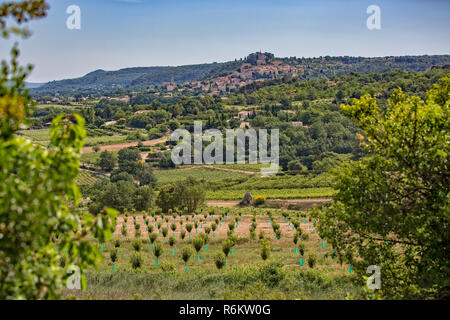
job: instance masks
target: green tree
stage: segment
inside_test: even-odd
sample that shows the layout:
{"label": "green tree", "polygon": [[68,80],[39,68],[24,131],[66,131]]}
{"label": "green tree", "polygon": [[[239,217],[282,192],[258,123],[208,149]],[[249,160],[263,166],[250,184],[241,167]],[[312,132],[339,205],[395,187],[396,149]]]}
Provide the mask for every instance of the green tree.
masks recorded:
{"label": "green tree", "polygon": [[[69,209],[69,204],[77,205],[80,198],[80,194],[74,182],[78,174],[80,153],[85,135],[84,120],[80,115],[59,115],[53,120],[50,131],[50,143],[46,148],[32,143],[14,134],[20,126],[27,123],[26,118],[32,112],[31,99],[25,87],[24,81],[32,67],[21,67],[18,62],[19,50],[14,45],[11,63],[2,60],[0,83],[0,262],[0,299],[57,299],[69,276],[67,271],[75,266],[80,268],[82,288],[87,287],[83,271],[90,266],[95,266],[101,255],[95,246],[85,239],[86,232],[91,232],[101,243],[110,239],[112,229],[110,221],[114,220],[115,212],[108,209],[95,216],[87,214],[80,215],[76,209]],[[30,33],[19,25],[24,22],[46,16],[47,4],[42,0],[31,0],[18,2],[3,2],[0,6],[0,34],[5,37],[13,34],[26,36]],[[7,23],[14,22],[18,25],[9,27]],[[58,263],[64,257],[65,264]],[[68,254],[64,255],[66,249]]]}
{"label": "green tree", "polygon": [[162,168],[168,169],[169,168],[175,168],[176,166],[173,162],[171,158],[171,154],[170,152],[166,152],[164,153],[163,153],[159,162],[159,167]]}
{"label": "green tree", "polygon": [[138,169],[138,161],[141,160],[139,149],[135,147],[130,147],[122,149],[118,152],[118,160],[119,170],[130,174],[135,175]]}
{"label": "green tree", "polygon": [[102,152],[101,151],[100,157],[98,162],[98,166],[102,169],[101,170],[109,172],[113,170],[115,167],[117,161],[116,156],[112,153],[106,150]]}
{"label": "green tree", "polygon": [[153,189],[147,186],[143,186],[145,187],[141,187],[137,188],[134,194],[133,199],[133,206],[135,210],[140,211],[148,211],[151,206],[154,200],[154,193]]}
{"label": "green tree", "polygon": [[168,184],[159,188],[159,192],[156,200],[156,204],[164,211],[162,212],[168,212],[169,209],[174,209],[177,205],[177,196],[175,188],[175,186],[171,184]]}
{"label": "green tree", "polygon": [[204,203],[206,194],[205,186],[203,182],[189,176],[186,180],[178,182],[176,186],[176,193],[178,197],[177,206],[184,208],[184,206],[188,208],[189,212],[193,212],[200,206]]}
{"label": "green tree", "polygon": [[151,166],[147,164],[143,163],[145,164],[139,164],[136,171],[136,175],[135,175],[141,186],[146,186],[148,185],[155,186],[156,182],[156,179]]}
{"label": "green tree", "polygon": [[379,107],[375,98],[367,95],[349,105],[341,105],[343,112],[357,123],[366,134],[360,136],[361,144],[369,156],[358,161],[344,164],[335,174],[337,194],[330,206],[314,213],[319,217],[318,229],[322,237],[326,238],[335,249],[339,259],[351,264],[355,272],[363,278],[369,265],[376,265],[381,268],[382,288],[374,295],[386,298],[444,298],[449,296],[450,267],[448,238],[450,210],[449,201],[449,144],[450,138],[449,127],[450,77],[446,76],[428,92],[426,103],[417,97],[406,95],[399,89],[394,92],[387,105]]}

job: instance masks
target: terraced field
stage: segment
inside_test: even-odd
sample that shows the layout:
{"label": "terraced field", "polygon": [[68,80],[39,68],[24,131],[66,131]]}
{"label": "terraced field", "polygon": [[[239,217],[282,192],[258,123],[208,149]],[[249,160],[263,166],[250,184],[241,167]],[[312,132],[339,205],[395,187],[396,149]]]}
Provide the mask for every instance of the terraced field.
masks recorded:
{"label": "terraced field", "polygon": [[80,170],[78,176],[76,180],[76,184],[79,185],[90,185],[94,184],[97,180],[98,179],[91,174],[91,173],[86,170]]}

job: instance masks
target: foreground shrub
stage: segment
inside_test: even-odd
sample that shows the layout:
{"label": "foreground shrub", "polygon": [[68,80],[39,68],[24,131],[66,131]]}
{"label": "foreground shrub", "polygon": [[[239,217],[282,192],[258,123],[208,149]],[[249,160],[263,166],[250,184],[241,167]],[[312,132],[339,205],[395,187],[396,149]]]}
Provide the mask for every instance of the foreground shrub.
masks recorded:
{"label": "foreground shrub", "polygon": [[181,256],[183,261],[184,261],[186,265],[192,255],[193,254],[193,250],[189,247],[184,247],[181,252]]}
{"label": "foreground shrub", "polygon": [[114,251],[111,251],[110,256],[111,263],[112,262],[114,263],[117,259],[117,254],[116,250],[112,250]]}
{"label": "foreground shrub", "polygon": [[161,242],[159,241],[154,242],[153,253],[157,260],[162,254],[163,252],[163,246]]}
{"label": "foreground shrub", "polygon": [[309,267],[313,269],[316,264],[317,260],[317,255],[315,251],[313,249],[309,254],[307,262]]}
{"label": "foreground shrub", "polygon": [[222,250],[226,257],[227,256],[228,256],[234,244],[231,240],[227,239],[222,241]]}
{"label": "foreground shrub", "polygon": [[175,238],[174,236],[170,236],[168,241],[170,246],[173,247],[173,246],[176,242]]}
{"label": "foreground shrub", "polygon": [[137,239],[133,241],[132,245],[134,249],[136,252],[140,251],[142,244],[142,243],[140,239]]}
{"label": "foreground shrub", "polygon": [[158,234],[154,233],[150,233],[149,238],[149,239],[152,245],[154,243],[158,236]]}
{"label": "foreground shrub", "polygon": [[204,244],[204,242],[203,238],[199,237],[192,239],[192,243],[197,253],[198,254],[201,250]]}
{"label": "foreground shrub", "polygon": [[280,283],[285,277],[286,273],[283,269],[283,263],[281,262],[267,262],[260,267],[259,274],[261,280],[266,286],[271,287],[277,287]]}
{"label": "foreground shrub", "polygon": [[261,256],[263,260],[267,260],[269,258],[270,252],[270,243],[268,239],[262,239],[260,242],[260,244]]}
{"label": "foreground shrub", "polygon": [[215,254],[214,258],[215,264],[218,269],[222,269],[225,264],[226,260],[226,257],[224,253],[223,252],[219,252]]}
{"label": "foreground shrub", "polygon": [[169,262],[164,261],[160,263],[159,266],[162,271],[168,273],[174,273],[175,271],[175,266],[174,264]]}
{"label": "foreground shrub", "polygon": [[140,254],[136,252],[131,256],[131,264],[133,269],[136,269],[141,267],[142,263],[142,258]]}
{"label": "foreground shrub", "polygon": [[305,249],[305,244],[302,242],[300,242],[298,246],[299,253],[302,257],[304,255]]}

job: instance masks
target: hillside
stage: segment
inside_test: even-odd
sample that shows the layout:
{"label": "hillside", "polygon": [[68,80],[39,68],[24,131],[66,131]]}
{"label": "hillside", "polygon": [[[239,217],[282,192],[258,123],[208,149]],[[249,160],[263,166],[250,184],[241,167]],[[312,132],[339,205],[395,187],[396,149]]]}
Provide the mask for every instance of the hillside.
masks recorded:
{"label": "hillside", "polygon": [[255,82],[286,77],[295,77],[301,80],[317,80],[354,72],[360,73],[383,72],[400,69],[407,71],[423,71],[435,66],[450,65],[450,55],[432,56],[411,56],[368,58],[358,57],[276,58],[271,53],[253,53],[243,59],[228,62],[178,66],[174,67],[166,66],[128,68],[115,71],[97,70],[79,78],[50,82],[32,90],[33,94],[38,96],[47,95],[72,95],[76,93],[94,93],[101,94],[106,91],[117,89],[145,90],[150,88],[161,87],[167,91],[172,91],[181,86],[189,91],[221,94],[232,91]]}

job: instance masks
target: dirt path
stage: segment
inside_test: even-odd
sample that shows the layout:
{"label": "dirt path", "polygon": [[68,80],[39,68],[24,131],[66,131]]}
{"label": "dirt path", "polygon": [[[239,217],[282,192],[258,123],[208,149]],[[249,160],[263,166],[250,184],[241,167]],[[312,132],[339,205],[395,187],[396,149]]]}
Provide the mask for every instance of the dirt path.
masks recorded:
{"label": "dirt path", "polygon": [[[100,151],[117,151],[122,149],[125,148],[138,145],[138,142],[131,142],[129,143],[125,143],[109,145],[99,146],[100,147]],[[142,141],[143,146],[154,146],[158,144],[159,143],[165,143],[168,139],[168,137],[164,137],[152,140]],[[86,147],[82,149],[82,153],[90,153],[95,152],[92,147]]]}
{"label": "dirt path", "polygon": [[[294,198],[292,199],[270,199],[266,201],[270,203],[276,202],[280,202],[284,205],[282,206],[287,208],[287,205],[292,204],[299,204],[302,210],[306,210],[310,208],[315,204],[321,204],[332,201],[332,198],[318,198],[308,199]],[[238,206],[240,200],[207,200],[206,203],[209,206],[214,206],[219,207],[230,208]]]}

